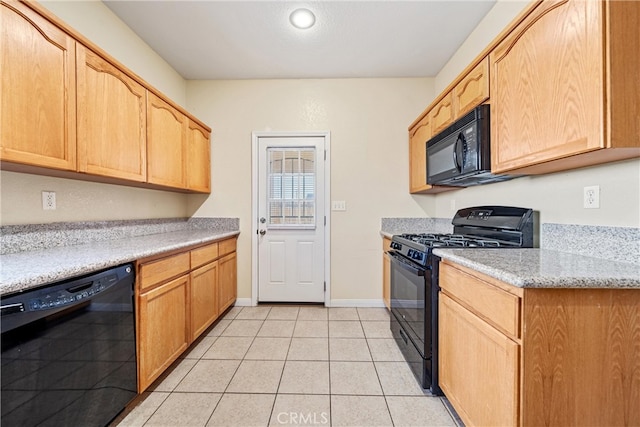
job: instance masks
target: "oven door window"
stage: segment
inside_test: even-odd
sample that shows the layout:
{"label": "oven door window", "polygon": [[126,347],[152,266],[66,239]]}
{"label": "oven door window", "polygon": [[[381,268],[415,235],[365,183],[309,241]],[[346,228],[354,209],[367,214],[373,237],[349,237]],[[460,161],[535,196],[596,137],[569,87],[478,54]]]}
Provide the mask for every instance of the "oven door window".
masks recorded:
{"label": "oven door window", "polygon": [[425,304],[425,300],[429,270],[405,260],[399,255],[390,254],[391,262],[391,307],[392,311],[420,352],[424,353],[425,333],[425,320],[430,314],[430,305]]}

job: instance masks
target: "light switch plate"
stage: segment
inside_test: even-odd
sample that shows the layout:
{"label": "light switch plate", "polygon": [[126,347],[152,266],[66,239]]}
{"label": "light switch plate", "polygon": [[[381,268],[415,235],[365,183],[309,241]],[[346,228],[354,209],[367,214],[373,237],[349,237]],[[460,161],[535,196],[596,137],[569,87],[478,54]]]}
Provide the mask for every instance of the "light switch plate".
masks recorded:
{"label": "light switch plate", "polygon": [[346,201],[332,201],[332,211],[346,211]]}

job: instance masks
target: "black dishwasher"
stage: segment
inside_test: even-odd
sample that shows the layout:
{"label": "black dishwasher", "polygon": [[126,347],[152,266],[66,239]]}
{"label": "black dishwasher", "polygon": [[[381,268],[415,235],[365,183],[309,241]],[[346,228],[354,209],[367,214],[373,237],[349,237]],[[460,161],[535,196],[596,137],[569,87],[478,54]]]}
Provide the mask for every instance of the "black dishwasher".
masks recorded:
{"label": "black dishwasher", "polygon": [[132,263],[14,294],[4,296],[0,299],[1,311],[1,414],[0,423],[3,427],[20,426],[107,426],[137,394],[137,380],[133,293],[134,271]]}

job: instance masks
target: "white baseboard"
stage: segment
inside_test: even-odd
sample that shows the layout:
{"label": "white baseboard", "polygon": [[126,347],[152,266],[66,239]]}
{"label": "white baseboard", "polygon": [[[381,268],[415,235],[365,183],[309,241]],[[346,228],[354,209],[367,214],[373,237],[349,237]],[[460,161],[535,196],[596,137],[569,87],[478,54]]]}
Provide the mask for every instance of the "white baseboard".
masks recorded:
{"label": "white baseboard", "polygon": [[382,299],[332,299],[330,307],[385,307],[384,303]]}
{"label": "white baseboard", "polygon": [[[384,303],[382,299],[332,299],[329,307],[373,307],[377,308],[378,307],[382,308],[385,307]],[[253,306],[251,298],[237,298],[234,305],[237,306]]]}

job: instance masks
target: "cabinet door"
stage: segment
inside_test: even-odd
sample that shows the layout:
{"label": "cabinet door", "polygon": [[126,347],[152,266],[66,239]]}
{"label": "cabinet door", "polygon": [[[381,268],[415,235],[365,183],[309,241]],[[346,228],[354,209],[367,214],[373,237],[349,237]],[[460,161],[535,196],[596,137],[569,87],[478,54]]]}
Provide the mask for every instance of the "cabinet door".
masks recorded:
{"label": "cabinet door", "polygon": [[90,174],[113,177],[142,182],[146,181],[146,91],[144,87],[102,58],[82,45],[77,45],[78,142],[78,170]]}
{"label": "cabinet door", "polygon": [[431,118],[429,112],[425,117],[413,127],[409,133],[409,147],[410,193],[418,193],[432,188],[427,184],[426,165],[426,143],[431,136]]}
{"label": "cabinet door", "polygon": [[495,426],[514,426],[518,424],[519,389],[519,346],[457,303],[441,291],[439,305],[439,364],[440,386],[466,425]]}
{"label": "cabinet door", "polygon": [[481,104],[489,98],[489,61],[487,56],[457,84],[453,90],[454,115],[457,119],[470,111],[477,106]]}
{"label": "cabinet door", "polygon": [[218,262],[215,261],[195,270],[191,273],[191,340],[195,340],[204,330],[214,322],[218,315]]}
{"label": "cabinet door", "polygon": [[185,170],[186,154],[186,140],[188,124],[188,119],[185,115],[151,92],[147,92],[147,179],[149,183],[178,188],[186,188]]}
{"label": "cabinet door", "polygon": [[0,3],[0,67],[1,71],[0,108],[0,160],[65,170],[76,170],[76,93],[75,70],[75,40],[20,2],[4,2]]}
{"label": "cabinet door", "polygon": [[598,1],[545,1],[529,15],[490,55],[491,69],[491,148],[493,172],[504,172],[599,149],[604,146],[603,122],[604,118],[604,96],[603,3]]}
{"label": "cabinet door", "polygon": [[391,261],[387,253],[390,248],[391,239],[384,237],[382,246],[383,254],[383,301],[386,307],[390,310],[390,285],[391,265]]}
{"label": "cabinet door", "polygon": [[218,260],[219,268],[218,278],[219,282],[219,312],[220,314],[235,302],[237,295],[237,262],[236,253],[234,252]]}
{"label": "cabinet door", "polygon": [[211,189],[210,166],[210,136],[209,132],[191,120],[189,120],[188,136],[187,141],[187,188],[191,190],[206,193],[210,193]]}
{"label": "cabinet door", "polygon": [[189,316],[189,274],[178,278],[139,296],[138,341],[138,351],[139,393],[144,390],[188,347],[190,340],[188,328]]}
{"label": "cabinet door", "polygon": [[444,129],[452,123],[454,119],[453,101],[453,97],[452,93],[448,93],[442,100],[435,105],[431,111],[432,131],[432,135],[435,135]]}

